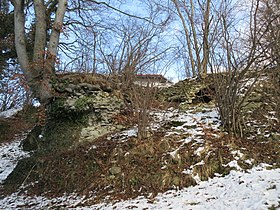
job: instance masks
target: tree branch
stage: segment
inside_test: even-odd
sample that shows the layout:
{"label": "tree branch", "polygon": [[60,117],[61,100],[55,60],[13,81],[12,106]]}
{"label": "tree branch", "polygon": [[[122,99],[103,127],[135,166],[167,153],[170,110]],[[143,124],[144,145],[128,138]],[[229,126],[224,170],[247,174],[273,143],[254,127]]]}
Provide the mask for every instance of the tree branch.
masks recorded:
{"label": "tree branch", "polygon": [[125,15],[131,17],[146,21],[152,24],[156,25],[156,24],[148,19],[146,18],[148,17],[139,17],[139,16],[128,13],[114,7],[105,2],[94,1],[94,0],[93,1],[93,2],[99,5],[102,5],[100,4],[104,5],[109,8],[117,12]]}

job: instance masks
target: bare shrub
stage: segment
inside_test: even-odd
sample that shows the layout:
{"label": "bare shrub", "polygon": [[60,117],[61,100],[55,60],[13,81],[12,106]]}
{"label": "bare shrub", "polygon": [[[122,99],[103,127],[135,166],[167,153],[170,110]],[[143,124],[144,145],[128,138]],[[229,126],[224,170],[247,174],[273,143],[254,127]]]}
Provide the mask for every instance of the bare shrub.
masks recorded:
{"label": "bare shrub", "polygon": [[124,91],[126,95],[127,93],[127,98],[130,103],[129,105],[130,105],[134,112],[137,119],[138,139],[141,140],[146,139],[148,136],[148,128],[150,121],[150,113],[153,103],[157,90],[157,89],[152,81],[147,81],[147,83],[145,83],[135,84],[137,79],[136,80],[136,75],[132,75],[128,78],[126,74],[126,80],[123,80],[123,93]]}
{"label": "bare shrub", "polygon": [[214,77],[214,82],[216,94],[216,101],[221,120],[226,131],[230,132],[237,136],[243,136],[243,131],[245,124],[242,110],[251,103],[247,101],[247,100],[254,88],[254,84],[257,82],[257,78],[250,78],[252,77],[245,78],[244,73],[248,71],[248,69],[245,69],[240,72],[236,70],[232,72],[216,73]]}
{"label": "bare shrub", "polygon": [[259,41],[265,32],[263,28],[259,28],[257,24],[257,17],[259,9],[259,0],[251,2],[250,13],[248,17],[249,30],[244,33],[240,32],[234,35],[230,32],[234,29],[231,25],[232,20],[225,11],[221,11],[220,18],[222,30],[220,41],[221,52],[214,52],[211,56],[211,67],[212,73],[215,73],[214,78],[217,105],[224,128],[229,132],[237,136],[243,136],[243,131],[245,126],[244,117],[244,108],[252,103],[248,99],[255,87],[255,85],[263,70],[267,68],[267,64],[264,62],[265,58],[264,57],[268,49],[259,45]]}
{"label": "bare shrub", "polygon": [[274,106],[276,114],[277,119],[278,117],[279,124],[280,122],[280,67],[278,67],[274,69],[272,76],[272,82],[274,89]]}
{"label": "bare shrub", "polygon": [[24,103],[30,103],[31,100],[29,88],[27,85],[23,75],[15,69],[5,69],[1,75],[0,76],[1,79],[0,84],[0,112],[5,111],[10,109],[22,107]]}

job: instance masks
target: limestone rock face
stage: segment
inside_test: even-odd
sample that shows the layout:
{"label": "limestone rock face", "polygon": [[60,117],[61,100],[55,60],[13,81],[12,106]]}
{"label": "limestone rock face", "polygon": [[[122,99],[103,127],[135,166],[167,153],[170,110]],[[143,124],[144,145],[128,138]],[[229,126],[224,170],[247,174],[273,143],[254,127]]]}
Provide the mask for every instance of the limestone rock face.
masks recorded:
{"label": "limestone rock face", "polygon": [[215,91],[211,82],[211,79],[207,78],[209,79],[202,81],[195,78],[190,78],[180,81],[174,85],[169,87],[162,90],[158,95],[159,100],[169,102],[173,102],[181,104],[179,106],[181,110],[187,109],[189,108],[188,106],[195,103],[207,103],[213,100],[214,98],[214,93]]}
{"label": "limestone rock face", "polygon": [[52,104],[51,112],[53,116],[67,118],[73,116],[72,118],[85,116],[86,122],[81,129],[79,141],[77,142],[92,141],[97,138],[121,129],[122,127],[114,122],[113,117],[118,114],[124,105],[123,99],[118,89],[113,89],[111,84],[104,77],[89,75],[85,78],[83,74],[73,74],[75,75],[60,76],[60,79],[53,85],[57,93],[57,98],[53,105]]}

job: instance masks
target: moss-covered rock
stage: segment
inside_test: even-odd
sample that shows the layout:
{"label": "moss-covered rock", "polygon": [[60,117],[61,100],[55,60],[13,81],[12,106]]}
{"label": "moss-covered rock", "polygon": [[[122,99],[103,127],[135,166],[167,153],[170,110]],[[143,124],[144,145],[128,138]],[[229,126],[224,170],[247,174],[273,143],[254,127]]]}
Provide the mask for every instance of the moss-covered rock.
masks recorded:
{"label": "moss-covered rock", "polygon": [[189,78],[182,81],[180,81],[174,85],[167,88],[161,90],[158,95],[158,98],[160,101],[173,102],[184,104],[184,106],[187,106],[194,103],[207,103],[214,99],[214,90],[212,80],[210,77],[203,80],[196,79],[192,78],[190,80]]}
{"label": "moss-covered rock", "polygon": [[[239,159],[241,168],[251,168],[251,164],[245,162],[249,159],[254,159],[256,164],[266,162],[271,164],[275,162],[279,163],[279,150],[271,143],[270,152],[267,152],[269,144],[260,144],[256,141],[243,140],[237,139],[233,141],[232,136],[228,135],[217,138],[212,135],[212,130],[205,129],[205,134],[198,137],[204,139],[200,143],[188,142],[183,139],[191,137],[188,132],[165,135],[173,127],[181,127],[183,123],[174,119],[164,124],[161,131],[153,131],[146,139],[141,141],[132,136],[123,139],[122,135],[109,135],[124,128],[116,122],[127,121],[118,115],[124,105],[123,100],[111,86],[101,88],[102,84],[97,82],[92,78],[84,81],[69,76],[66,82],[61,85],[56,98],[48,108],[46,125],[41,132],[34,132],[35,144],[37,148],[32,157],[20,161],[16,169],[9,177],[6,186],[15,187],[30,183],[37,183],[28,187],[38,194],[47,192],[51,195],[61,195],[66,192],[75,192],[81,195],[92,196],[92,191],[97,196],[95,200],[102,199],[108,195],[112,198],[122,199],[145,195],[150,196],[170,189],[186,187],[197,184],[192,176],[198,175],[201,180],[206,180],[216,174],[227,175],[232,168],[228,165],[235,158],[232,152],[232,145],[237,144],[236,148],[243,148],[244,159]],[[202,92],[211,87],[207,84],[199,84],[199,80],[187,80],[179,83],[176,90],[171,88],[163,90],[157,97],[165,101],[173,101],[182,102],[179,106],[180,110],[192,108],[193,112],[207,112],[205,108],[214,105],[214,103],[201,103],[203,98]],[[185,125],[183,130],[198,128],[203,125]],[[274,135],[270,134],[271,138],[278,138],[277,131],[273,131]],[[246,107],[252,109],[258,109],[258,107]]]}
{"label": "moss-covered rock", "polygon": [[[74,84],[68,82],[67,87],[74,89],[73,90],[71,95],[69,91],[55,100],[51,105],[49,109],[49,113],[50,121],[56,121],[55,126],[63,127],[63,123],[68,125],[70,129],[73,125],[75,127],[68,132],[78,132],[78,135],[75,134],[76,138],[74,145],[78,142],[88,141],[92,141],[97,138],[107,134],[114,131],[119,130],[121,127],[114,122],[113,117],[119,113],[123,107],[124,104],[122,98],[120,97],[112,91],[108,92],[109,87],[107,88],[98,88],[99,84],[92,84],[83,82],[85,83],[80,83]],[[50,137],[49,136],[45,138],[47,142]],[[79,96],[77,96],[77,92],[80,92]],[[55,128],[50,129],[55,131]],[[58,137],[62,139],[62,136]],[[102,90],[106,89],[106,91]],[[67,134],[65,137],[67,138]],[[86,92],[91,91],[93,92]]]}
{"label": "moss-covered rock", "polygon": [[43,130],[42,126],[35,126],[32,130],[32,131],[28,133],[27,137],[23,140],[21,144],[23,148],[24,151],[32,151],[38,149],[39,143],[40,138]]}

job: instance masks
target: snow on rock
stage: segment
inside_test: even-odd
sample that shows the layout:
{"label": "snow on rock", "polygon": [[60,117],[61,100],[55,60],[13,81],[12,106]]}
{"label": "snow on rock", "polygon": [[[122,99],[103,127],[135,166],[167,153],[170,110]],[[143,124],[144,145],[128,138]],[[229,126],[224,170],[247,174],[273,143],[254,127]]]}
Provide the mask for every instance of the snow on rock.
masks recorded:
{"label": "snow on rock", "polygon": [[16,140],[11,143],[5,143],[0,145],[0,184],[2,183],[13,170],[15,168],[18,161],[19,160],[29,155],[29,153],[23,151],[20,145],[20,140]]}
{"label": "snow on rock", "polygon": [[236,168],[237,170],[241,170],[243,169],[239,166],[237,161],[235,160],[234,160],[222,166],[227,167],[228,166],[232,168]]}
{"label": "snow on rock", "polygon": [[[218,112],[216,108],[204,108],[200,111],[193,109],[187,111],[181,112],[178,110],[169,110],[162,112],[153,112],[152,115],[157,123],[152,125],[157,129],[164,125],[164,123],[175,122],[175,125],[168,130],[165,128],[166,136],[185,134],[188,136],[182,139],[179,148],[193,141],[193,144],[201,145],[204,141],[203,136],[207,134],[206,131],[210,135],[218,137],[220,132],[219,127],[221,124],[219,117]],[[200,156],[200,153],[204,150],[204,146],[199,146],[195,153],[195,154]],[[177,147],[171,154],[177,151]],[[176,127],[176,122],[178,124]]]}
{"label": "snow on rock", "polygon": [[[182,144],[186,144],[194,140],[195,142],[199,143],[203,143],[201,136],[205,135],[204,129],[212,129],[218,132],[220,124],[220,122],[217,109],[212,108],[204,108],[203,111],[197,111],[193,109],[187,111],[181,112],[177,109],[170,109],[166,111],[161,111],[157,110],[150,113],[154,120],[149,127],[149,129],[154,130],[159,130],[165,123],[170,122],[180,122],[183,124],[180,126],[175,126],[168,130],[165,129],[166,136],[177,134],[179,135],[184,133],[188,133],[189,137],[182,140]],[[108,138],[118,139],[118,141],[126,141],[130,137],[137,137],[138,130],[137,127],[133,127],[126,130],[122,131]],[[216,135],[214,132],[212,135]]]}
{"label": "snow on rock", "polygon": [[[174,127],[174,132],[178,131],[183,132],[181,131],[190,132],[195,136],[204,134],[202,130],[206,128],[208,129],[210,128],[214,130],[218,130],[219,125],[220,127],[220,122],[217,109],[206,108],[202,111],[190,110],[185,112],[181,112],[178,110],[173,110],[162,112],[157,112],[151,113],[154,117],[157,124],[164,124],[162,123],[167,122],[174,121],[180,122],[183,124],[180,126]],[[169,131],[169,135],[172,134]]]}
{"label": "snow on rock", "polygon": [[117,141],[122,142],[123,142],[127,141],[129,137],[137,137],[138,129],[135,127],[131,127],[133,128],[130,128],[126,130],[119,132],[114,135],[107,138],[108,139],[117,139]]}

